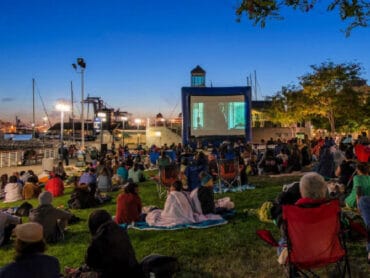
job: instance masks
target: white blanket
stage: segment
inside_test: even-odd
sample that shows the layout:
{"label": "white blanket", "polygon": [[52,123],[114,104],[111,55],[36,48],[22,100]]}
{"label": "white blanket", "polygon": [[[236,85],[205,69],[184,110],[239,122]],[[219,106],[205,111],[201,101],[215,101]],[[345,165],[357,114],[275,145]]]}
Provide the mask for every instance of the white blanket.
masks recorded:
{"label": "white blanket", "polygon": [[151,226],[158,226],[169,227],[177,225],[186,224],[191,224],[196,223],[207,220],[219,220],[223,218],[218,215],[211,214],[205,215],[194,212],[190,201],[188,197],[185,192],[172,191],[168,194],[163,211],[159,209],[149,212],[146,218],[146,222]]}

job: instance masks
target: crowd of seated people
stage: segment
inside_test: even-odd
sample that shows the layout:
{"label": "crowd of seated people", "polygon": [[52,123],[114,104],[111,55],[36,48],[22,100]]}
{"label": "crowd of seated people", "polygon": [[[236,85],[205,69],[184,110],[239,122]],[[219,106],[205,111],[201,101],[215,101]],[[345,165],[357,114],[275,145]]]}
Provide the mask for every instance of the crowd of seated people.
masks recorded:
{"label": "crowd of seated people", "polygon": [[[364,138],[346,143],[341,142],[338,147],[331,138],[326,139],[277,141],[270,140],[268,147],[259,149],[250,144],[224,142],[219,148],[213,148],[209,155],[203,150],[194,151],[181,145],[164,146],[160,148],[154,146],[147,151],[142,149],[132,153],[120,146],[116,149],[116,153],[96,158],[87,166],[85,171],[76,181],[76,187],[74,191],[77,195],[93,198],[99,201],[90,206],[98,205],[102,200],[98,193],[108,193],[121,187],[123,192],[118,195],[117,202],[115,224],[130,223],[145,219],[149,225],[170,225],[195,223],[202,220],[211,219],[219,219],[213,193],[213,187],[218,180],[220,160],[238,160],[239,173],[242,184],[247,184],[248,174],[274,174],[299,170],[316,160],[317,166],[316,171],[325,178],[333,178],[337,176],[345,188],[344,192],[349,196],[345,199],[347,205],[351,207],[359,207],[366,225],[370,226],[370,194],[366,185],[370,188],[369,173],[366,163],[354,166],[354,160],[365,160],[368,144]],[[37,218],[45,208],[56,209],[52,205],[52,198],[65,194],[62,177],[64,171],[59,167],[58,171],[51,173],[44,190],[40,186],[37,176],[31,171],[15,173],[8,178],[5,174],[1,179],[1,188],[5,203],[35,198],[39,198],[39,206],[31,211],[30,220],[40,223],[43,228],[44,237],[50,242],[55,242],[64,237],[60,234],[55,238],[49,236],[48,227],[51,221],[46,224]],[[166,201],[163,209],[150,210],[146,216],[142,214],[142,206],[140,197],[138,193],[138,184],[144,180],[143,171],[150,167],[147,161],[142,156],[149,157],[150,152],[159,152],[158,167],[165,167],[172,164],[178,164],[180,174],[177,180],[170,185]],[[55,220],[59,231],[63,232],[69,215],[58,215]],[[13,229],[19,219],[10,219],[9,223]],[[114,179],[116,176],[119,187],[115,187]],[[170,157],[168,153],[175,153],[174,158]],[[355,147],[360,145],[365,147]]]}

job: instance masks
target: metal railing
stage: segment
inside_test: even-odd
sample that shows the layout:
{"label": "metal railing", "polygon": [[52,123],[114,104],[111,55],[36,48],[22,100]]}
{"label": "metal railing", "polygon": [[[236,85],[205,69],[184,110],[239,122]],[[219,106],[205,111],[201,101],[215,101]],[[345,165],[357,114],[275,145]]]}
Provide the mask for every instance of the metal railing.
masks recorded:
{"label": "metal railing", "polygon": [[[25,150],[15,150],[13,151],[0,151],[0,168],[16,166],[21,165],[22,163]],[[58,158],[58,149],[56,148],[43,148],[45,149],[40,149],[36,150],[36,156],[39,156],[43,158]],[[38,159],[40,160],[34,160],[36,164],[41,164],[42,160],[43,159]]]}

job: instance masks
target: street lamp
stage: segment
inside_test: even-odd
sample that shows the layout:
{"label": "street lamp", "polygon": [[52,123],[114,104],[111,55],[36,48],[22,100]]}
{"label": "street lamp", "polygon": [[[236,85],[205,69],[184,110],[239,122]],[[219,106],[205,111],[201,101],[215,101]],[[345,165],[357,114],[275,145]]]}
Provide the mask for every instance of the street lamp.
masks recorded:
{"label": "street lamp", "polygon": [[159,138],[159,146],[161,149],[161,134],[162,136],[161,131],[156,131],[155,134],[156,137]]}
{"label": "street lamp", "polygon": [[125,145],[124,144],[124,135],[125,123],[128,119],[128,118],[124,116],[120,119],[122,119],[122,141],[123,149]]}
{"label": "street lamp", "polygon": [[56,104],[56,109],[61,112],[61,132],[60,137],[61,147],[61,151],[63,147],[63,141],[64,123],[64,112],[66,112],[70,111],[70,106],[68,104],[61,102]]}
{"label": "street lamp", "polygon": [[[133,121],[137,124],[137,129],[138,131],[139,129],[141,121],[142,120],[138,118]],[[140,141],[140,137],[139,130],[137,133],[138,144],[139,146]]]}
{"label": "street lamp", "polygon": [[97,115],[100,119],[101,125],[100,131],[101,139],[101,146],[103,143],[103,133],[104,123],[108,120],[106,119],[107,115],[105,112],[98,112]]}
{"label": "street lamp", "polygon": [[[73,68],[79,73],[81,74],[81,148],[84,149],[85,145],[85,136],[84,117],[84,73],[86,66],[86,64],[83,58],[77,58],[77,66],[74,62],[72,65]],[[78,72],[77,70],[78,66],[80,67],[80,71]]]}

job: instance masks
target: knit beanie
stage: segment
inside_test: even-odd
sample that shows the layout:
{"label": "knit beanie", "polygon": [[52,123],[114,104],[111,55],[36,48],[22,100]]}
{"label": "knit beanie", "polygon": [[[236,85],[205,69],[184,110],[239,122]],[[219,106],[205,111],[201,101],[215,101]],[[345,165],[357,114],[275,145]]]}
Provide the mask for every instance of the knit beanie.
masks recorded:
{"label": "knit beanie", "polygon": [[52,195],[49,191],[45,191],[41,193],[38,198],[40,206],[41,205],[48,205],[52,203],[53,196]]}

